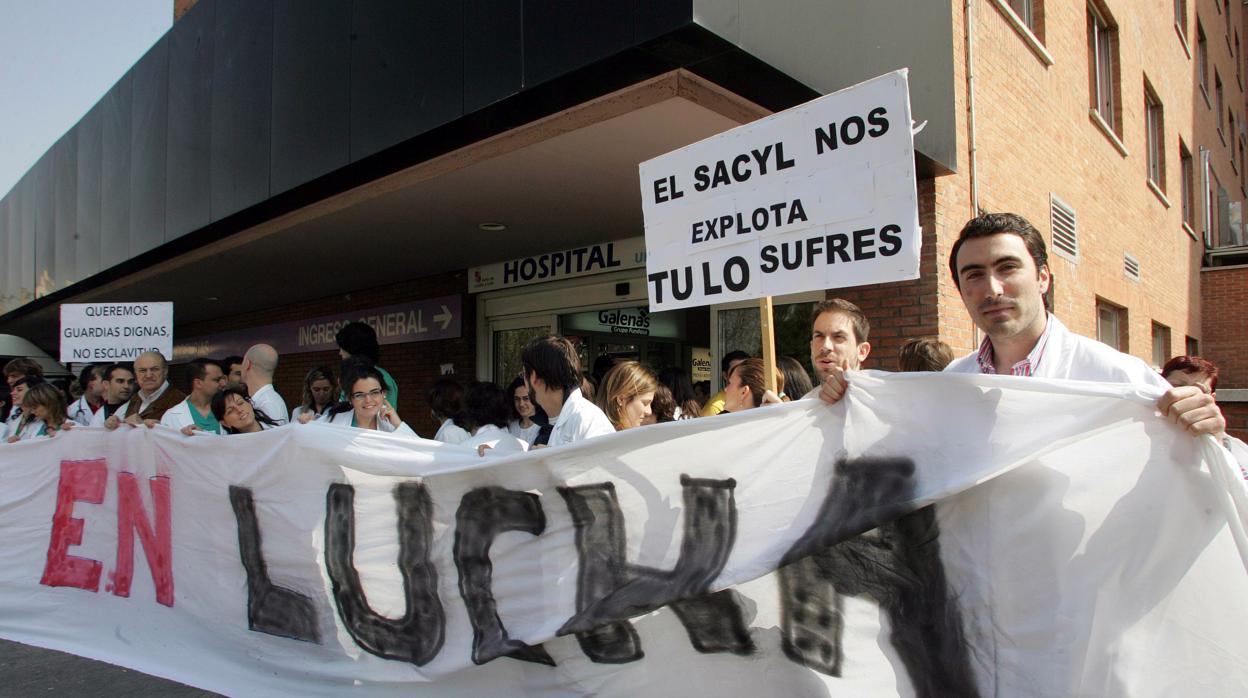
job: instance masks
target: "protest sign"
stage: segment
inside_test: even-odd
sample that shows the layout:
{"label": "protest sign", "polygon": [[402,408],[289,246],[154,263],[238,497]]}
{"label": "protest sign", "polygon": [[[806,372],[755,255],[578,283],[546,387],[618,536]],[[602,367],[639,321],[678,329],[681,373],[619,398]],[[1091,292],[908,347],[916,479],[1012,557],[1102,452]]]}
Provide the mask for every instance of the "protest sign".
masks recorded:
{"label": "protest sign", "polygon": [[813,290],[912,279],[918,277],[920,241],[907,71],[901,70],[823,97],[642,163],[640,169],[651,311],[658,311]]}
{"label": "protest sign", "polygon": [[1226,453],[1209,438],[1193,439],[1153,413],[1152,399],[1127,386],[989,376],[853,374],[847,398],[833,408],[813,400],[637,429],[565,447],[484,459],[470,449],[327,425],[292,425],[253,435],[184,437],[166,429],[76,430],[1,448],[0,636],[108,661],[231,695],[928,695],[1243,695],[1248,688],[1248,581],[1223,504],[1245,504],[1243,485]]}
{"label": "protest sign", "polygon": [[61,328],[60,362],[103,362],[132,361],[145,351],[157,351],[167,358],[173,356],[173,304],[169,302],[144,302],[140,303],[115,303],[61,304],[60,309]]}

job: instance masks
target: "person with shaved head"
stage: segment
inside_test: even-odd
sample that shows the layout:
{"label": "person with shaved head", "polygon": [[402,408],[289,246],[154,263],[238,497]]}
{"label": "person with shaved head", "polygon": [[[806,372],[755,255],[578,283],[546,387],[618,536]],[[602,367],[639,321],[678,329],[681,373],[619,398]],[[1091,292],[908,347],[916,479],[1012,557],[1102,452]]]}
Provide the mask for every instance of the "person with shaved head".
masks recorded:
{"label": "person with shaved head", "polygon": [[273,387],[272,382],[278,363],[279,354],[272,346],[265,344],[258,344],[249,348],[244,355],[242,365],[242,381],[247,387],[252,403],[278,424],[287,424],[290,420],[288,408],[284,400]]}
{"label": "person with shaved head", "polygon": [[115,429],[123,422],[131,426],[145,424],[150,427],[160,422],[164,415],[165,411],[186,399],[186,395],[178,389],[171,387],[167,379],[168,368],[166,358],[157,351],[148,351],[140,355],[134,362],[134,373],[137,385],[137,390],[124,405],[105,421],[105,428]]}

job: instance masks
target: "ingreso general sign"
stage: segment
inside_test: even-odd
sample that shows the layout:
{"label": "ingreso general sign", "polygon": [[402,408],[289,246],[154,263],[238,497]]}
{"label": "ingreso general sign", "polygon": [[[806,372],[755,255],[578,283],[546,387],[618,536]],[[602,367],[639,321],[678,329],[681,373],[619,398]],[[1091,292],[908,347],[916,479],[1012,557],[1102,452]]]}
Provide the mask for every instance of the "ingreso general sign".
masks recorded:
{"label": "ingreso general sign", "polygon": [[650,309],[659,311],[813,290],[912,279],[919,273],[920,240],[907,71],[901,70],[823,97],[640,164]]}
{"label": "ingreso general sign", "polygon": [[168,359],[173,357],[173,304],[169,302],[147,302],[143,303],[113,303],[61,304],[60,362],[77,362],[132,361],[145,351],[158,351]]}

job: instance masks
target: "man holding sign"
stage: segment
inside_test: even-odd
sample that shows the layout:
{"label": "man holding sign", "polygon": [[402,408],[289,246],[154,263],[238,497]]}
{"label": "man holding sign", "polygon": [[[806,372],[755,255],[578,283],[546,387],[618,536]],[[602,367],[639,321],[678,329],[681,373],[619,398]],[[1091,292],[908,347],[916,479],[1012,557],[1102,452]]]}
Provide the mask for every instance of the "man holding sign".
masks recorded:
{"label": "man holding sign", "polygon": [[840,399],[847,387],[844,372],[848,370],[858,370],[869,355],[871,348],[868,338],[870,325],[865,315],[858,306],[844,299],[834,298],[817,303],[812,311],[811,350],[811,363],[820,384],[803,398],[819,396],[831,404]]}

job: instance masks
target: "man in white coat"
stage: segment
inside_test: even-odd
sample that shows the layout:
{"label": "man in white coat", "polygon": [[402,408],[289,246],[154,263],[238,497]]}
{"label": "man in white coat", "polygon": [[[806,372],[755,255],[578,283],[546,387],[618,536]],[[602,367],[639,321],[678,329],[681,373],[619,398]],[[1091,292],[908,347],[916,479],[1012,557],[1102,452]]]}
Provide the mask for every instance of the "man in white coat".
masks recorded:
{"label": "man in white coat", "polygon": [[272,386],[272,380],[278,364],[278,353],[274,348],[266,344],[257,344],[248,349],[243,358],[242,369],[242,381],[247,386],[253,406],[261,410],[270,418],[279,424],[289,423],[289,412],[285,402]]}
{"label": "man in white coat", "polygon": [[1047,262],[1047,248],[1041,235],[1024,217],[1011,213],[984,214],[966,223],[950,254],[950,269],[968,312],[985,337],[978,350],[953,362],[944,370],[955,373],[1007,374],[1051,378],[1147,385],[1164,391],[1156,407],[1166,417],[1194,435],[1207,434],[1221,436],[1226,422],[1212,397],[1194,386],[1172,387],[1146,363],[1095,340],[1072,333],[1046,309],[1044,299],[1052,278]]}
{"label": "man in white coat", "polygon": [[185,369],[188,386],[188,395],[186,399],[167,410],[161,418],[161,425],[188,433],[192,430],[221,434],[222,430],[211,409],[212,398],[226,385],[226,375],[219,363],[210,359],[201,358],[189,361]]}

